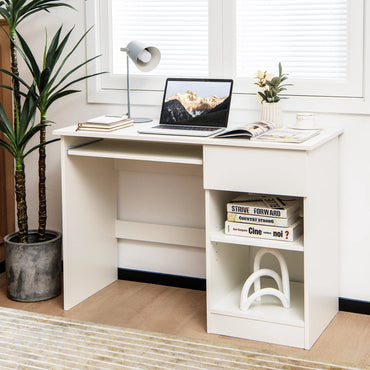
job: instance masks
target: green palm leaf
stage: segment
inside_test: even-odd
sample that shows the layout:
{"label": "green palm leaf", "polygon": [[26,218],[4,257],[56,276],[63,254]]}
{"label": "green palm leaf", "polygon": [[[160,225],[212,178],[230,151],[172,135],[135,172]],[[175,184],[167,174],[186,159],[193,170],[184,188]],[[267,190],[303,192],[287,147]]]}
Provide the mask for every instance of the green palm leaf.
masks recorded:
{"label": "green palm leaf", "polygon": [[17,123],[15,127],[15,136],[17,145],[21,148],[22,146],[22,141],[24,137],[28,133],[29,126],[33,127],[35,119],[36,109],[37,109],[36,102],[33,92],[29,91],[23,103],[22,108],[20,112],[17,111],[16,119]]}
{"label": "green palm leaf", "polygon": [[38,81],[39,82],[38,87],[39,91],[42,92],[46,89],[48,88],[51,72],[49,68],[47,68],[43,70]]}
{"label": "green palm leaf", "polygon": [[14,149],[16,145],[16,139],[14,129],[4,109],[2,104],[0,102],[0,130],[8,140],[9,143],[13,148]]}
{"label": "green palm leaf", "polygon": [[[100,57],[102,55],[98,55],[96,56],[91,58],[83,62],[65,74],[59,81],[50,91],[51,93],[55,91],[68,77],[77,71],[81,68],[85,66],[92,61]],[[81,79],[77,79],[70,82],[61,89],[62,90],[63,90],[81,80]],[[87,75],[89,76],[84,76],[82,79],[86,79],[95,76],[105,73],[106,72],[98,72],[98,73]],[[51,81],[51,83],[55,83],[54,82],[58,76],[55,73],[55,75]]]}
{"label": "green palm leaf", "polygon": [[73,30],[73,28],[69,31],[63,39],[61,43],[59,45],[59,40],[60,34],[62,30],[62,27],[60,27],[53,39],[48,51],[46,47],[47,52],[45,56],[45,61],[44,68],[47,67],[55,67],[55,66],[59,59],[66,45]]}
{"label": "green palm leaf", "polygon": [[21,138],[18,144],[20,148],[24,151],[26,146],[33,137],[41,130],[46,126],[38,123],[37,125],[33,126],[28,130],[27,130]]}
{"label": "green palm leaf", "polygon": [[36,101],[32,93],[29,93],[24,100],[21,111],[19,113],[16,107],[16,120],[17,124],[13,127],[1,103],[0,104],[0,130],[4,135],[5,140],[1,140],[1,146],[8,150],[18,161],[22,161],[26,153],[24,153],[26,146],[35,134],[42,129],[44,125],[39,124],[34,126],[34,121],[37,107],[36,105]]}
{"label": "green palm leaf", "polygon": [[17,31],[17,36],[20,43],[21,48],[20,48],[16,45],[17,48],[20,53],[27,64],[28,68],[32,71],[32,74],[36,81],[39,80],[40,76],[40,70],[33,54],[30,48],[29,49],[29,45],[19,33]]}
{"label": "green palm leaf", "polygon": [[84,33],[82,37],[77,41],[63,59],[58,63],[74,28],[70,29],[62,39],[61,36],[62,26],[55,33],[49,46],[45,42],[43,61],[43,65],[41,69],[37,63],[25,39],[18,33],[17,34],[21,48],[18,48],[28,67],[34,79],[36,87],[37,104],[42,117],[45,117],[48,109],[55,101],[63,97],[81,91],[79,90],[65,90],[76,83],[101,74],[97,73],[86,75],[73,79],[61,88],[62,83],[66,81],[73,74],[100,56],[93,57],[83,62],[71,69],[63,73],[63,68],[71,56],[76,50],[91,29]]}
{"label": "green palm leaf", "polygon": [[24,157],[25,157],[35,150],[54,142],[59,141],[60,141],[60,138],[55,138],[57,139],[53,139],[39,144],[33,147],[27,151],[24,155]]}
{"label": "green palm leaf", "polygon": [[15,154],[11,145],[9,145],[9,143],[1,139],[0,140],[0,147],[5,148],[3,149],[7,150],[14,158]]}
{"label": "green palm leaf", "polygon": [[6,20],[9,26],[10,34],[12,34],[20,23],[25,19],[31,15],[40,11],[49,11],[49,9],[59,7],[67,7],[73,9],[75,8],[68,3],[62,2],[59,0],[32,0],[27,2],[27,0],[5,0],[0,2],[0,13],[2,17]]}
{"label": "green palm leaf", "polygon": [[[31,87],[21,78],[22,77],[17,76],[10,71],[7,70],[0,67],[0,71],[10,76],[19,81],[28,89]],[[6,85],[0,85],[3,87],[8,88],[12,90],[14,88]],[[26,95],[25,93],[24,95]]]}
{"label": "green palm leaf", "polygon": [[45,108],[47,109],[57,100],[65,96],[73,94],[82,91],[80,90],[67,90],[63,91],[60,91],[50,96],[47,103],[46,104]]}
{"label": "green palm leaf", "polygon": [[[65,64],[76,50],[77,48],[86,37],[89,32],[91,31],[92,27],[87,30],[74,46],[71,50],[65,57],[61,63],[58,69],[55,73],[52,83],[53,84],[61,72]],[[58,86],[67,78],[73,73],[83,66],[87,64],[93,60],[100,57],[100,55],[98,55],[87,60],[82,63],[65,74],[61,79]],[[70,34],[70,33],[73,29],[71,31],[66,35]]]}

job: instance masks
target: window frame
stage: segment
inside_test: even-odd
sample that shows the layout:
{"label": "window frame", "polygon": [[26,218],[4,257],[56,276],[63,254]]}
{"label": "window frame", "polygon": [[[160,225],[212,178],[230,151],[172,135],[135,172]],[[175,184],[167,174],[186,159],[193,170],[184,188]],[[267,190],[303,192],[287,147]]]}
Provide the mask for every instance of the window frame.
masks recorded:
{"label": "window frame", "polygon": [[[370,46],[370,27],[366,27],[366,20],[370,20],[370,6],[363,0],[347,0],[350,5],[350,26],[354,32],[349,40],[349,54],[352,59],[360,59],[360,65],[355,72],[355,83],[344,86],[336,86],[335,90],[340,93],[335,96],[324,88],[319,94],[315,93],[315,87],[310,83],[300,84],[301,92],[294,86],[289,88],[289,104],[285,104],[284,110],[291,111],[306,111],[370,114],[370,96],[369,68],[365,62],[369,60]],[[235,31],[234,21],[236,4],[235,0],[209,0],[209,69],[209,77],[216,78],[232,78],[229,71],[234,72],[234,53],[236,49]],[[110,22],[110,12],[111,0],[85,0],[86,28],[94,26],[86,38],[87,58],[100,54],[103,56],[88,65],[88,73],[111,70],[110,60],[103,55],[109,55],[109,48],[112,44],[109,35],[109,28],[105,22]],[[125,103],[126,75],[112,75],[109,73],[87,80],[87,103],[100,103],[121,104]],[[166,77],[141,74],[130,78],[132,101],[133,105],[160,105]],[[246,108],[255,109],[259,108],[253,78],[234,78],[233,108],[240,109]],[[362,28],[363,42],[358,42],[353,35],[360,32]],[[328,85],[325,81],[321,81],[323,87]],[[362,23],[357,20],[362,15]]]}

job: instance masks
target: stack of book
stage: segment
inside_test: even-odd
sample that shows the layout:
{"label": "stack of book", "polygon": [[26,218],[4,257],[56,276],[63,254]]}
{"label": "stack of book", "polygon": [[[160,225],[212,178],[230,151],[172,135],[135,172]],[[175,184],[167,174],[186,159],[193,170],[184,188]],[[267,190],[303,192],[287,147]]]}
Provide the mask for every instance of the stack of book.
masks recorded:
{"label": "stack of book", "polygon": [[132,126],[134,121],[132,118],[125,118],[117,116],[101,116],[88,120],[84,123],[78,123],[76,131],[95,131],[108,132],[113,131],[127,127]]}
{"label": "stack of book", "polygon": [[301,198],[268,195],[252,194],[247,193],[236,198],[227,204],[227,220],[225,223],[225,233],[227,234],[269,239],[287,241],[294,241],[303,233],[303,221],[300,216]]}

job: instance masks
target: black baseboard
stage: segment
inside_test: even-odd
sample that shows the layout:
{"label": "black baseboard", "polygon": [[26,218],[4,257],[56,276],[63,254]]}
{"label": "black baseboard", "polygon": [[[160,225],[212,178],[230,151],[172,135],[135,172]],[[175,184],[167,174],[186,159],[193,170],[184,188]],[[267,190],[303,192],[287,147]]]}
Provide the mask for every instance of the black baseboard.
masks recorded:
{"label": "black baseboard", "polygon": [[118,268],[118,279],[156,284],[170,286],[185,288],[197,290],[206,290],[206,280],[201,278],[190,277],[159,273],[135,270],[122,268]]}
{"label": "black baseboard", "polygon": [[345,311],[355,313],[365,314],[370,315],[370,302],[357,300],[352,300],[339,297],[339,310],[341,311]]}

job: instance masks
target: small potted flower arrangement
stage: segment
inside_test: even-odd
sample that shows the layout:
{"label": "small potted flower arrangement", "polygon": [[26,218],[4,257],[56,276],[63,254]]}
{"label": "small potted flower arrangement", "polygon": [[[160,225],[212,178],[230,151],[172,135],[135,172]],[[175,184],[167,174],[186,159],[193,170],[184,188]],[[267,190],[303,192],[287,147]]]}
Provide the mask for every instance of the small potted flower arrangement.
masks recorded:
{"label": "small potted flower arrangement", "polygon": [[280,103],[280,99],[286,99],[286,97],[283,97],[279,94],[283,91],[287,90],[286,86],[292,86],[292,84],[282,83],[288,79],[288,75],[282,72],[282,64],[279,62],[278,68],[279,72],[278,76],[275,76],[271,73],[267,73],[267,71],[258,71],[255,78],[257,81],[255,85],[259,86],[260,90],[256,93],[261,100],[262,107],[262,111],[261,120],[269,121],[274,123],[276,127],[283,127],[282,115],[282,111]]}

